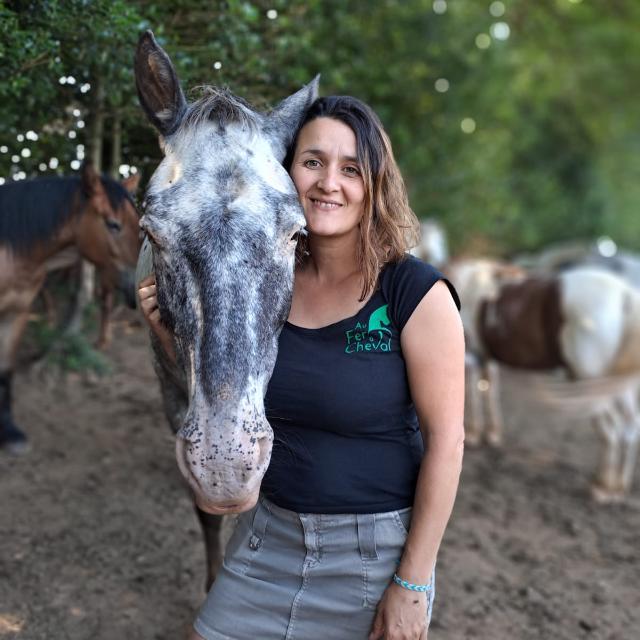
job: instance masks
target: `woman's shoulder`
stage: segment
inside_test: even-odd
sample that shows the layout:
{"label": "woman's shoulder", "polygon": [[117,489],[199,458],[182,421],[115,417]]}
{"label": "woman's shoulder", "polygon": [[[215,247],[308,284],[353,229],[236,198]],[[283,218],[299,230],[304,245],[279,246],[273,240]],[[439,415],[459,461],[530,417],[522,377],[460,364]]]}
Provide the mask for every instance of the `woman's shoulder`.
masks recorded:
{"label": "woman's shoulder", "polygon": [[432,265],[410,254],[405,254],[399,261],[389,263],[383,268],[380,279],[380,286],[383,295],[388,302],[390,315],[397,327],[401,330],[421,300],[426,295],[436,282],[441,280],[445,282],[458,308],[460,308],[460,303],[458,295],[454,287],[442,273]]}
{"label": "woman's shoulder", "polygon": [[420,279],[429,278],[435,281],[444,277],[442,273],[432,265],[406,252],[399,260],[387,263],[383,269],[382,274],[391,280],[402,279]]}

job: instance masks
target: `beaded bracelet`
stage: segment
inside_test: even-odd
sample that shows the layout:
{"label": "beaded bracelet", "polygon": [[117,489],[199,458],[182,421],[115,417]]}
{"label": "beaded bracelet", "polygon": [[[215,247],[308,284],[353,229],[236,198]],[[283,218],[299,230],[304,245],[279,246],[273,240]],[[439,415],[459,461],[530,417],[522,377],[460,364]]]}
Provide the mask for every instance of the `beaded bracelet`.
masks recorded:
{"label": "beaded bracelet", "polygon": [[394,572],[393,581],[398,585],[406,589],[417,592],[429,592],[432,588],[431,584],[420,585],[414,584],[402,579]]}

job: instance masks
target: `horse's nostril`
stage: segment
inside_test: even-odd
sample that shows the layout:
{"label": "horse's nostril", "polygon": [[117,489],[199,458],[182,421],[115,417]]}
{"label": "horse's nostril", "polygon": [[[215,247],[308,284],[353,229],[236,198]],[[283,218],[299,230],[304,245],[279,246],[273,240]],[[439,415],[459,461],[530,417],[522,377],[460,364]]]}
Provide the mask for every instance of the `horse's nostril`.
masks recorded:
{"label": "horse's nostril", "polygon": [[270,459],[272,448],[272,443],[273,439],[272,436],[265,436],[258,439],[259,452],[258,457],[258,465],[260,466],[268,464]]}

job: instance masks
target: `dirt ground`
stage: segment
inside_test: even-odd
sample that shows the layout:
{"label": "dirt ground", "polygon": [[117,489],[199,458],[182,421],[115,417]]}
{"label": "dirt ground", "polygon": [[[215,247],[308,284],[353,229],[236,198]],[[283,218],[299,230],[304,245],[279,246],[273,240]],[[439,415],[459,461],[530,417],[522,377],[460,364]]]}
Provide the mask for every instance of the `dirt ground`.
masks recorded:
{"label": "dirt ground", "polygon": [[[160,409],[159,394],[150,363],[145,330],[119,322],[109,355],[114,371],[97,382],[73,376],[55,380],[31,370],[20,372],[15,381],[15,417],[31,437],[31,453],[19,458],[0,457],[0,640],[94,640],[181,639],[202,597],[205,571],[197,523],[174,461],[173,442]],[[628,504],[598,508],[590,501],[588,489],[598,452],[597,436],[588,425],[571,424],[525,402],[521,381],[505,380],[503,393],[508,422],[507,445],[503,451],[467,450],[458,501],[442,547],[438,567],[438,592],[429,640],[541,640],[634,640],[640,637],[640,477]]]}

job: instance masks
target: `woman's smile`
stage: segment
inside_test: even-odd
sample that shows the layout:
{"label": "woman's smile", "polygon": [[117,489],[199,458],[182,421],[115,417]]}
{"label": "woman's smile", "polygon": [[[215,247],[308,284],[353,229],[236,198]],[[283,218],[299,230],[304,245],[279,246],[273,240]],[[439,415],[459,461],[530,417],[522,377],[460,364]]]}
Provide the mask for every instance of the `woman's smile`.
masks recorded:
{"label": "woman's smile", "polygon": [[335,210],[339,208],[342,207],[342,204],[334,201],[327,200],[316,198],[310,197],[309,199],[314,206],[322,210],[328,210],[326,211]]}

